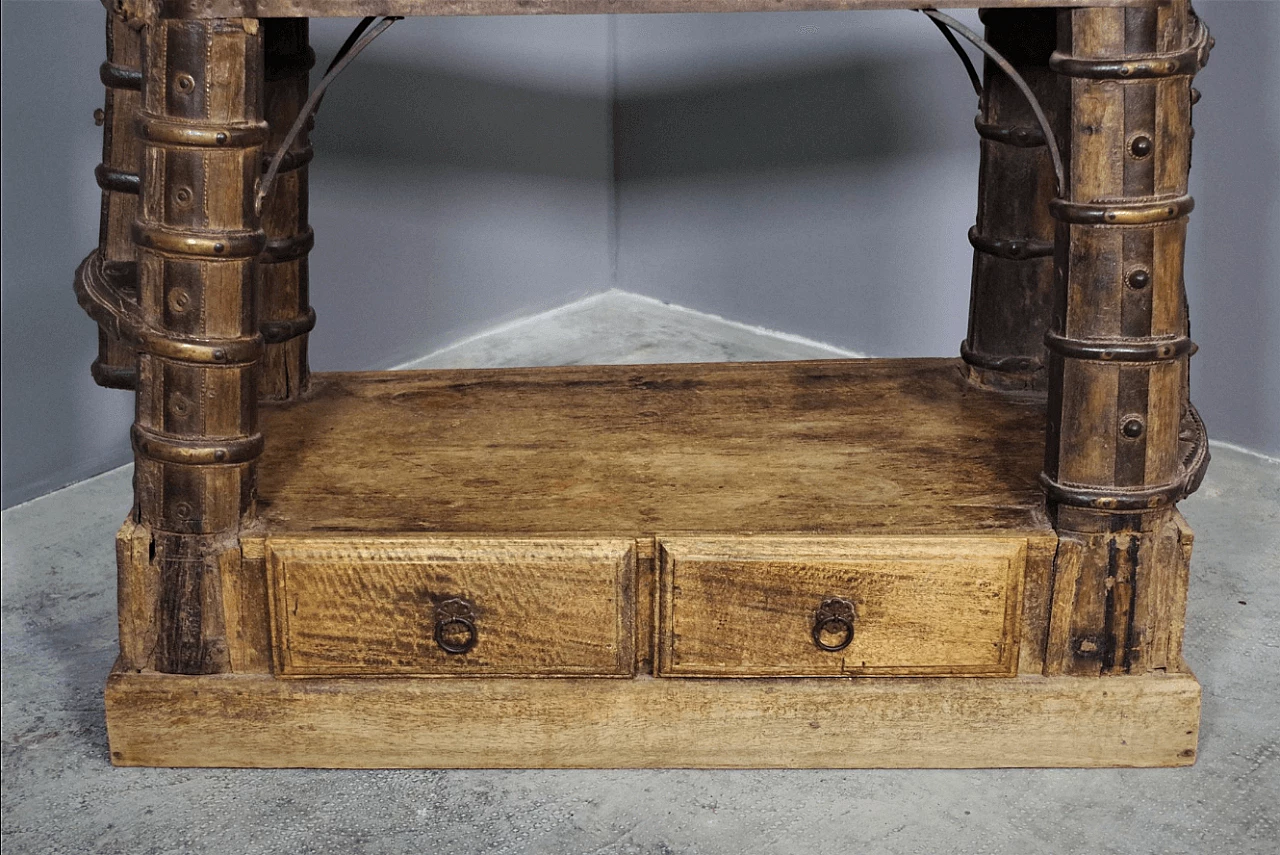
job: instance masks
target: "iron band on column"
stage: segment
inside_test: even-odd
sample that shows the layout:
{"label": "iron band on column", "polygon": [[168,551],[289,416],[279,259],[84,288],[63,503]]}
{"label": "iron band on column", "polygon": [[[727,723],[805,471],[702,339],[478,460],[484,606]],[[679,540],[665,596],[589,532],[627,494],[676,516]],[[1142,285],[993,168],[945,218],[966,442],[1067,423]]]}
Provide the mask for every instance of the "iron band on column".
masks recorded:
{"label": "iron band on column", "polygon": [[133,231],[135,242],[140,246],[162,253],[220,259],[252,258],[260,255],[267,241],[262,230],[212,232],[208,231],[188,232],[174,230],[147,223],[135,222]]}
{"label": "iron band on column", "polygon": [[283,320],[263,321],[260,326],[264,341],[268,344],[280,344],[311,332],[316,324],[316,314],[313,308],[309,307],[305,313],[294,318]]}
{"label": "iron band on column", "polygon": [[306,231],[300,234],[282,238],[274,238],[266,240],[261,254],[263,263],[280,263],[295,260],[305,257],[314,246],[315,240],[314,231],[308,227]]}
{"label": "iron band on column", "polygon": [[105,163],[99,163],[94,170],[95,179],[101,190],[137,195],[140,191],[140,176],[136,173],[109,168]]}
{"label": "iron band on column", "polygon": [[240,149],[262,145],[267,139],[268,129],[266,123],[236,124],[219,127],[187,123],[143,114],[137,124],[139,137],[144,141],[162,144],[190,147]]}
{"label": "iron band on column", "polygon": [[1108,511],[1144,511],[1174,503],[1186,494],[1186,477],[1164,484],[1134,488],[1119,488],[1113,487],[1101,488],[1058,482],[1042,472],[1039,477],[1039,482],[1051,503]]}
{"label": "iron band on column", "polygon": [[1080,225],[1147,225],[1173,221],[1188,215],[1194,208],[1194,200],[1189,194],[1164,200],[1132,202],[1073,202],[1057,197],[1049,203],[1050,214],[1061,222]]}
{"label": "iron band on column", "polygon": [[1203,22],[1197,21],[1196,30],[1189,44],[1180,51],[1122,60],[1110,59],[1082,58],[1056,52],[1050,57],[1049,64],[1053,71],[1068,77],[1105,80],[1131,80],[1193,75],[1206,64],[1214,42]]}
{"label": "iron band on column", "polygon": [[984,122],[979,114],[975,119],[975,127],[980,137],[989,141],[1025,148],[1032,148],[1046,146],[1046,141],[1043,132],[1038,128],[1026,126],[1008,126]]}
{"label": "iron band on column", "polygon": [[1194,353],[1197,347],[1191,339],[1185,336],[1153,339],[1129,338],[1099,339],[1076,339],[1061,335],[1050,330],[1045,334],[1045,345],[1051,351],[1064,357],[1081,360],[1122,363],[1148,363],[1173,361]]}
{"label": "iron band on column", "polygon": [[142,84],[142,75],[140,69],[119,65],[106,60],[101,64],[99,72],[100,79],[104,86],[114,89],[140,91]]}
{"label": "iron band on column", "polygon": [[92,318],[111,334],[135,345],[138,349],[163,358],[200,364],[217,365],[249,364],[256,361],[261,354],[263,343],[262,335],[224,339],[191,339],[169,336],[146,325],[139,315],[137,304],[125,300],[121,294],[114,290],[103,274],[100,251],[95,249],[83,261],[76,272],[75,289],[79,304]]}
{"label": "iron band on column", "polygon": [[1025,238],[1011,238],[991,237],[980,234],[975,224],[968,232],[968,239],[974,249],[989,255],[1009,260],[1021,260],[1053,256],[1055,244],[1051,241]]}
{"label": "iron band on column", "polygon": [[1000,372],[1015,374],[1024,374],[1038,371],[1043,367],[1043,363],[1038,358],[1027,356],[1009,355],[1001,356],[987,354],[973,350],[967,338],[960,344],[960,354],[964,362],[977,368]]}
{"label": "iron band on column", "polygon": [[135,451],[149,458],[163,462],[188,465],[230,465],[247,463],[257,458],[263,450],[264,440],[261,432],[242,437],[220,438],[182,439],[157,432],[135,423],[131,430],[132,445]]}

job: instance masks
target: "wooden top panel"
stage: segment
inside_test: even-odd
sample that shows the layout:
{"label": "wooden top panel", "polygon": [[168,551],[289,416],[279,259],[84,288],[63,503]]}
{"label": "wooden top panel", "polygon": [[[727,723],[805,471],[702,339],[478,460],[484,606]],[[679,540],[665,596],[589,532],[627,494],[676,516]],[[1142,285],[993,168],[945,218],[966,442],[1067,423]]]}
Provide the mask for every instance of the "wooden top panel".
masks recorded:
{"label": "wooden top panel", "polygon": [[828,11],[939,8],[1022,8],[1076,6],[1143,6],[1164,5],[1169,0],[161,0],[165,17],[209,18],[222,17],[355,17],[379,15],[402,16],[457,16],[738,12],[781,11]]}
{"label": "wooden top panel", "polygon": [[914,359],[318,374],[307,400],[262,408],[266,448],[259,474],[259,513],[271,534],[337,532],[564,533],[632,536],[685,533],[959,533],[1048,530],[1036,478],[1042,465],[1044,401],[978,390],[963,381],[958,360]]}

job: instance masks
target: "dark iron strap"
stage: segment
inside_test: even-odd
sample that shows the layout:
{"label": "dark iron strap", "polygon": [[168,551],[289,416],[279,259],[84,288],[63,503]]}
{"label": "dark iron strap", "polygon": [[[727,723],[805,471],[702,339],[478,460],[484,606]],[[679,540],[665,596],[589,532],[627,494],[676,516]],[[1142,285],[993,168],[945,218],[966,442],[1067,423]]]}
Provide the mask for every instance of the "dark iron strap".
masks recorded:
{"label": "dark iron strap", "polygon": [[[1061,196],[1065,190],[1065,171],[1062,158],[1048,118],[1035,95],[1020,74],[998,51],[976,33],[958,21],[933,9],[928,8],[920,10],[937,25],[945,27],[969,41],[995,63],[1009,78],[1023,95],[1034,114],[1048,147],[1054,170],[1057,196]],[[961,52],[961,56],[965,58],[967,70],[972,70],[972,63],[968,61],[967,55]],[[980,82],[976,87],[981,95]],[[977,73],[971,72],[971,79]],[[948,39],[953,45],[955,40]]]}
{"label": "dark iron strap", "polygon": [[304,232],[291,236],[266,239],[259,261],[265,263],[279,263],[293,261],[307,256],[314,246],[315,240],[314,232],[309,226]]}
{"label": "dark iron strap", "polygon": [[978,114],[975,118],[975,128],[982,139],[1022,148],[1032,148],[1047,145],[1042,131],[1038,128],[1021,126],[1008,126],[984,122],[982,116]]}
{"label": "dark iron strap", "polygon": [[316,314],[313,308],[308,307],[304,313],[295,317],[281,320],[262,321],[259,327],[264,340],[268,344],[282,344],[292,339],[306,334],[313,330],[316,324]]}
{"label": "dark iron strap", "polygon": [[101,250],[95,249],[86,257],[77,270],[74,285],[78,303],[101,328],[114,338],[128,342],[137,349],[162,358],[198,364],[217,365],[249,364],[259,360],[263,347],[263,337],[259,334],[247,337],[215,339],[194,339],[172,336],[150,327],[142,317],[138,305],[116,290],[103,273]]}
{"label": "dark iron strap", "polygon": [[131,430],[132,447],[139,455],[162,462],[186,465],[231,465],[251,462],[261,455],[264,445],[264,438],[261,432],[242,437],[193,439],[171,436],[135,423]]}
{"label": "dark iron strap", "polygon": [[1076,339],[1062,335],[1051,330],[1045,333],[1045,343],[1047,349],[1063,357],[1080,360],[1122,363],[1148,363],[1174,361],[1195,352],[1197,347],[1189,337],[1183,336],[1156,338],[1145,338]]}
{"label": "dark iron strap", "polygon": [[[145,326],[136,303],[137,281],[136,263],[130,262],[104,262],[100,249],[95,249],[85,258],[76,272],[75,289],[80,305],[108,334],[137,346],[141,342],[154,340],[160,333]],[[316,325],[315,310],[309,307],[303,314],[292,318],[264,321],[260,325],[260,343],[280,344],[310,332]],[[259,345],[248,339],[247,349],[236,344],[231,351],[213,346],[194,345],[197,350],[183,344],[185,354],[196,356],[191,361],[225,364],[229,361],[252,361]],[[98,384],[112,388],[134,388],[137,373],[131,369],[100,365],[96,361],[90,370]],[[223,350],[223,358],[215,358],[215,350]],[[247,360],[241,360],[242,356],[252,356]]]}
{"label": "dark iron strap", "polygon": [[1171,198],[1154,200],[1103,202],[1074,202],[1058,197],[1049,202],[1050,215],[1061,222],[1077,225],[1148,225],[1177,220],[1191,213],[1194,208],[1194,200],[1189,194]]}
{"label": "dark iron strap", "polygon": [[283,162],[303,128],[313,121],[328,87],[339,74],[370,44],[400,18],[387,16],[373,26],[374,17],[366,17],[357,25],[337,53],[325,73],[300,110],[294,122],[269,163],[256,195],[254,205],[255,213],[260,215],[266,198],[270,193]]}
{"label": "dark iron strap", "polygon": [[138,174],[112,168],[103,163],[99,163],[94,170],[95,179],[100,189],[105,191],[125,193],[135,195],[140,194],[140,178]]}
{"label": "dark iron strap", "polygon": [[960,344],[960,355],[964,362],[977,368],[1005,373],[1024,374],[1032,374],[1043,369],[1043,362],[1037,357],[1017,355],[994,355],[974,350],[967,339]]}
{"label": "dark iron strap", "polygon": [[1214,42],[1202,20],[1196,19],[1196,28],[1188,45],[1181,50],[1166,54],[1158,54],[1121,60],[1117,59],[1081,58],[1054,51],[1049,61],[1050,68],[1057,73],[1068,77],[1103,80],[1125,80],[1148,79],[1178,76],[1193,76],[1206,65]]}
{"label": "dark iron strap", "polygon": [[1055,242],[1031,238],[1014,238],[992,237],[980,234],[975,224],[968,232],[968,239],[974,249],[985,254],[1008,260],[1023,260],[1047,257],[1054,255]]}
{"label": "dark iron strap", "polygon": [[1099,487],[1059,481],[1044,472],[1040,474],[1039,481],[1050,503],[1099,510],[1123,512],[1146,511],[1179,501],[1197,490],[1201,484],[1210,459],[1207,434],[1203,421],[1195,407],[1188,403],[1182,419],[1180,441],[1189,447],[1183,458],[1180,475],[1170,482],[1139,487]]}
{"label": "dark iron strap", "polygon": [[100,80],[107,88],[124,90],[141,91],[142,83],[142,74],[140,69],[123,66],[106,61],[101,64],[99,71]]}

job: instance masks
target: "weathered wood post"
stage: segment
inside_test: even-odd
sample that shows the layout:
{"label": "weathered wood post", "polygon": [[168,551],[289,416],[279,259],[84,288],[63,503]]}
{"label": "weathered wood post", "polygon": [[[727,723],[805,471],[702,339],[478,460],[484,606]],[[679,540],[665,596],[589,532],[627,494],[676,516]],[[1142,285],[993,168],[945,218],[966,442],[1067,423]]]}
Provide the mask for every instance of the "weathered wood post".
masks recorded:
{"label": "weathered wood post", "polygon": [[[261,328],[266,343],[259,391],[263,400],[285,400],[298,396],[308,384],[307,337],[316,320],[309,302],[308,277],[308,255],[315,239],[308,222],[308,165],[314,154],[305,127],[290,147],[262,208],[262,224],[267,240],[258,267],[258,305]],[[316,59],[309,45],[309,19],[274,18],[262,20],[265,61],[264,110],[269,129],[267,158],[280,146],[309,95],[309,72]]]}
{"label": "weathered wood post", "polygon": [[[988,57],[983,70],[983,92],[976,127],[982,140],[977,221],[968,236],[974,250],[968,333],[960,350],[972,381],[999,389],[1045,389],[1044,334],[1048,327],[1053,285],[1054,223],[1047,208],[1055,193],[1052,163],[1043,133],[1025,96]],[[983,10],[986,40],[1015,66],[1053,122],[1060,115],[1063,90],[1062,78],[1049,69],[1049,58],[1056,44],[1056,12],[1052,10]]]}
{"label": "weathered wood post", "polygon": [[240,563],[239,530],[254,514],[255,464],[263,443],[257,428],[258,374],[262,348],[254,296],[257,258],[266,243],[253,204],[268,128],[263,120],[262,33],[254,19],[156,20],[145,26],[142,58],[142,106],[138,126],[142,141],[141,192],[134,238],[137,248],[140,319],[138,401],[133,432],[137,523],[150,537],[150,560],[132,572],[152,574],[150,579],[122,579],[122,615],[127,598],[155,596],[155,643],[150,649],[135,647],[133,664],[171,673],[214,673],[228,669],[220,574]]}
{"label": "weathered wood post", "polygon": [[[91,263],[99,266],[103,280],[126,302],[136,304],[137,292],[132,226],[137,210],[139,145],[135,127],[141,87],[140,56],[141,45],[140,34],[115,13],[108,11],[106,18],[106,61],[101,65],[100,76],[106,90],[104,106],[98,118],[103,127],[103,159],[95,170],[95,177],[102,191],[98,256]],[[92,376],[100,386],[133,390],[137,379],[136,352],[133,345],[108,329],[99,326],[99,353],[91,368]]]}
{"label": "weathered wood post", "polygon": [[1194,347],[1188,334],[1182,257],[1192,200],[1187,194],[1191,130],[1191,79],[1207,58],[1209,37],[1185,0],[1162,6],[1125,9],[1075,9],[1059,12],[1059,47],[1050,65],[1070,82],[1070,123],[1065,137],[1068,185],[1051,206],[1057,225],[1055,307],[1046,343],[1050,354],[1048,422],[1044,483],[1061,540],[1055,570],[1047,672],[1086,675],[1179,670],[1190,536],[1173,504],[1196,484],[1204,447],[1203,431],[1186,397],[1188,361]]}

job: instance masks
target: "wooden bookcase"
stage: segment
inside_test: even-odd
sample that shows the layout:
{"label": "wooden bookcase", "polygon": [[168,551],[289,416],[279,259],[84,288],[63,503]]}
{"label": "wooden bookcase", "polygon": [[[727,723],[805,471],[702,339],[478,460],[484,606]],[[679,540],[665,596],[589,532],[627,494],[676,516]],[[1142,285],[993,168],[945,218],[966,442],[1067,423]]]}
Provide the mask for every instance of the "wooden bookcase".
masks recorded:
{"label": "wooden bookcase", "polygon": [[[1186,391],[1191,352],[1181,265],[1188,219],[1192,81],[1212,43],[1186,0],[987,0],[979,135],[982,147],[969,331],[959,358],[308,374],[306,340],[316,321],[308,299],[307,133],[288,135],[308,97],[308,17],[919,8],[906,0],[120,0],[108,10],[101,243],[76,272],[77,296],[101,327],[97,381],[137,391],[135,507],[118,535],[120,654],[105,691],[112,761],[120,765],[540,767],[1169,766],[1195,762],[1200,688],[1180,656],[1192,535],[1175,506],[1202,477],[1207,439]],[[265,187],[263,170],[280,148],[279,176]]]}

